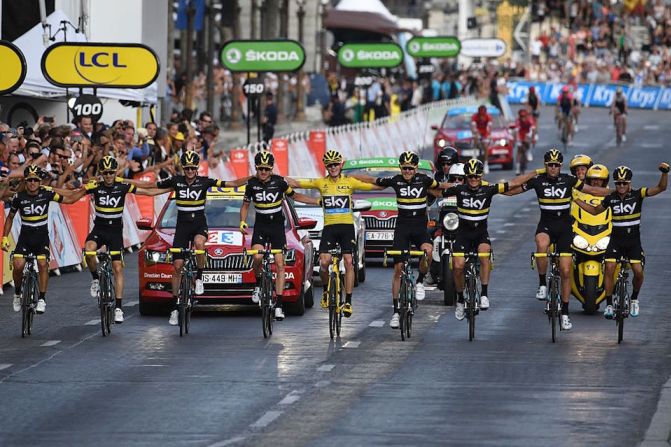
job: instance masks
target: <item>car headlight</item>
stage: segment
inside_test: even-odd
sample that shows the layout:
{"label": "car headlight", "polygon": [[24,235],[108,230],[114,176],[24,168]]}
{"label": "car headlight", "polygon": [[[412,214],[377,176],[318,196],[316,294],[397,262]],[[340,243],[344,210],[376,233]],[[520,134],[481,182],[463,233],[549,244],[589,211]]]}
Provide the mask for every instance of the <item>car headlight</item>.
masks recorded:
{"label": "car headlight", "polygon": [[506,146],[507,144],[507,140],[505,139],[502,139],[498,140],[498,145],[502,146]]}
{"label": "car headlight", "polygon": [[587,240],[583,237],[579,235],[575,235],[573,239],[573,245],[578,248],[584,250],[588,248],[589,244]]}
{"label": "car headlight", "polygon": [[168,258],[168,253],[164,251],[160,251],[146,250],[145,255],[145,261],[148,263],[170,263],[169,256]]}
{"label": "car headlight", "polygon": [[449,231],[453,231],[457,229],[459,225],[459,221],[458,217],[456,213],[447,213],[443,218],[443,226]]}
{"label": "car headlight", "polygon": [[446,140],[441,138],[437,141],[437,145],[442,148],[443,147],[445,147],[447,142],[446,141]]}
{"label": "car headlight", "polygon": [[610,241],[610,237],[608,236],[601,238],[595,245],[598,250],[606,250],[608,246]]}

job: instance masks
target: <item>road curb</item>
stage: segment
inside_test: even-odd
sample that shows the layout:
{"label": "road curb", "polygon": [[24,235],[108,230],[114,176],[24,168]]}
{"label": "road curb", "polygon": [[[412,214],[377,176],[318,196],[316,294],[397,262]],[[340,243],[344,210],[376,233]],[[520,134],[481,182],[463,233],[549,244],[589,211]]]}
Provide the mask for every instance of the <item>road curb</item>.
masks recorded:
{"label": "road curb", "polygon": [[662,388],[656,411],[653,416],[649,426],[640,445],[642,447],[667,447],[671,444],[669,440],[671,437],[671,378],[669,378]]}

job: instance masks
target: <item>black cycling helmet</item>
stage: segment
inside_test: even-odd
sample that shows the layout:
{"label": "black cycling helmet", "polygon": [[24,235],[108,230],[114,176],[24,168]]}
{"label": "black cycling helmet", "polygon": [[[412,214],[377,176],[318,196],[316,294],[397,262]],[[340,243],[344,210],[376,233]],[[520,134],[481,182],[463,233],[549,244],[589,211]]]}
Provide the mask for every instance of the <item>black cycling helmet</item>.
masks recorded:
{"label": "black cycling helmet", "polygon": [[197,152],[189,150],[183,153],[180,158],[180,162],[183,168],[186,167],[198,167],[200,160],[200,158]]}
{"label": "black cycling helmet", "polygon": [[413,152],[407,151],[401,154],[399,158],[399,163],[401,167],[408,166],[417,167],[419,163],[419,156]]}
{"label": "black cycling helmet", "polygon": [[41,180],[42,180],[43,176],[43,172],[41,168],[39,166],[35,165],[29,165],[31,166],[27,166],[24,170],[24,175],[25,179],[35,178]]}
{"label": "black cycling helmet", "polygon": [[466,176],[471,176],[475,175],[478,176],[482,176],[484,172],[484,164],[478,159],[470,159],[464,166],[464,171]]}
{"label": "black cycling helmet", "polygon": [[613,173],[613,180],[616,182],[625,182],[623,181],[629,182],[633,179],[633,171],[629,167],[625,166],[618,166]]}
{"label": "black cycling helmet", "polygon": [[441,167],[444,165],[452,165],[458,162],[458,153],[456,149],[448,146],[442,149],[438,155],[436,159],[436,166]]}
{"label": "black cycling helmet", "polygon": [[254,160],[256,168],[267,168],[272,169],[274,165],[274,157],[271,152],[265,151],[259,151],[255,156]]}
{"label": "black cycling helmet", "polygon": [[555,149],[551,149],[544,154],[544,163],[563,163],[563,155],[559,150]]}
{"label": "black cycling helmet", "polygon": [[118,168],[118,163],[114,157],[107,155],[100,160],[98,164],[98,170],[101,172],[112,171],[116,171]]}

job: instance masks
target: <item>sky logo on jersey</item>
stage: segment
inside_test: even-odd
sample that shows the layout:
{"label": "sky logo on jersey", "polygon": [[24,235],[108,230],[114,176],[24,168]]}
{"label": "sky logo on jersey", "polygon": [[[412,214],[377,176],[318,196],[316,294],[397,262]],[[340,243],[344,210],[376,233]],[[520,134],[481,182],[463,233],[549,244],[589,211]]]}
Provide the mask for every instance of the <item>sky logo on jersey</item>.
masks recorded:
{"label": "sky logo on jersey", "polygon": [[324,212],[329,214],[338,213],[343,213],[350,212],[350,196],[328,196],[323,199],[324,208]]}
{"label": "sky logo on jersey", "polygon": [[620,215],[632,214],[634,210],[635,206],[635,204],[619,204],[613,207],[613,209],[614,213]]}
{"label": "sky logo on jersey", "polygon": [[197,190],[180,190],[177,195],[179,199],[194,200],[198,200],[200,197],[201,192]]}
{"label": "sky logo on jersey", "polygon": [[114,197],[104,196],[100,198],[100,204],[104,206],[113,207],[118,207],[119,204],[121,200],[121,197]]}
{"label": "sky logo on jersey", "polygon": [[261,191],[263,192],[256,193],[255,196],[255,201],[259,202],[270,203],[275,202],[277,201],[279,197],[279,193],[272,193],[265,191]]}
{"label": "sky logo on jersey", "polygon": [[23,212],[25,215],[34,216],[39,216],[44,215],[46,211],[47,205],[38,205],[32,204],[29,206],[27,206],[23,208]]}
{"label": "sky logo on jersey", "polygon": [[567,188],[560,188],[552,186],[554,187],[546,188],[543,191],[545,196],[549,197],[553,197],[562,198],[566,196]]}
{"label": "sky logo on jersey", "polygon": [[399,195],[402,197],[407,197],[420,198],[423,188],[421,187],[414,187],[409,186],[405,187],[399,188]]}
{"label": "sky logo on jersey", "polygon": [[467,207],[473,209],[482,209],[485,203],[485,199],[465,198],[463,201],[465,207]]}

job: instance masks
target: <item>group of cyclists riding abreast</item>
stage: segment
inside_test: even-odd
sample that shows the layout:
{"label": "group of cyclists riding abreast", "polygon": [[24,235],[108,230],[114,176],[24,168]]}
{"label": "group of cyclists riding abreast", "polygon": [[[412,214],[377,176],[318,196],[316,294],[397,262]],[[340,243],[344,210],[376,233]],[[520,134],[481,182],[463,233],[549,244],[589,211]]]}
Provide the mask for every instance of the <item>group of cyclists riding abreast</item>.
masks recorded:
{"label": "group of cyclists riding abreast", "polygon": [[[606,251],[605,270],[606,318],[612,318],[613,278],[617,259],[623,255],[631,260],[634,274],[631,316],[639,314],[639,294],[643,281],[643,252],[640,240],[640,225],[643,199],[657,195],[667,188],[669,164],[660,163],[661,178],[655,187],[632,189],[633,171],[625,166],[618,166],[612,174],[616,189],[608,189],[609,170],[584,155],[576,155],[570,162],[571,174],[561,173],[565,158],[559,150],[551,149],[544,154],[544,168],[520,175],[510,180],[491,184],[483,180],[486,166],[478,157],[459,164],[456,149],[447,146],[439,153],[436,163],[438,169],[433,178],[418,172],[420,157],[409,150],[399,156],[399,174],[387,177],[342,174],[344,157],[335,150],[327,150],[322,159],[327,175],[314,179],[292,179],[273,174],[274,158],[270,152],[260,151],[254,158],[256,172],[254,176],[225,181],[198,175],[199,155],[193,151],[184,151],[180,158],[182,174],[153,182],[117,178],[118,164],[112,156],[101,158],[97,168],[98,178],[76,189],[70,190],[40,186],[44,175],[38,166],[30,165],[23,172],[25,187],[14,195],[4,227],[2,249],[8,251],[10,234],[15,214],[19,213],[22,225],[14,253],[39,255],[39,301],[35,310],[41,314],[46,308],[49,247],[48,218],[49,202],[73,203],[88,194],[92,196],[95,215],[94,228],[86,239],[86,251],[90,253],[104,246],[111,251],[122,251],[123,213],[126,193],[153,195],[174,191],[178,213],[173,248],[204,250],[209,227],[204,210],[209,187],[246,187],[240,214],[239,230],[246,234],[249,205],[253,204],[257,213],[251,249],[286,248],[283,202],[287,198],[323,207],[324,219],[319,259],[321,280],[327,285],[332,250],[340,246],[345,268],[345,301],[342,310],[345,317],[351,317],[354,274],[352,255],[354,247],[353,192],[392,188],[396,195],[398,211],[393,241],[393,250],[406,250],[413,247],[425,253],[420,263],[415,293],[418,300],[425,298],[424,280],[431,263],[433,246],[429,235],[427,206],[436,198],[455,197],[459,223],[453,254],[453,274],[457,298],[455,318],[464,319],[464,256],[471,251],[486,255],[480,257],[481,311],[490,308],[491,243],[488,232],[488,219],[494,194],[511,196],[534,190],[540,209],[540,218],[535,235],[536,253],[547,253],[551,245],[560,256],[559,269],[561,280],[561,328],[570,331],[572,325],[569,315],[570,278],[572,262],[572,202],[593,215],[608,208],[612,211],[613,231]],[[399,284],[404,257],[395,257],[392,279],[392,328],[399,327]],[[119,254],[113,257],[116,299],[115,322],[122,323],[123,262]],[[277,271],[275,319],[283,320],[282,302],[284,261],[280,253],[275,258]],[[21,309],[21,288],[24,258],[15,256],[13,262],[15,291],[14,311]],[[539,284],[535,297],[545,301],[548,293],[546,281],[547,258],[538,258]],[[176,253],[173,259],[172,291],[176,304],[184,258]],[[193,286],[195,295],[203,294],[202,274],[207,255],[196,255],[197,272]],[[95,255],[86,258],[92,275],[91,295],[96,296],[99,288]],[[252,301],[259,302],[260,255],[256,255],[252,264],[257,280]],[[314,198],[298,193],[293,189],[317,189],[321,197]],[[329,306],[326,290],[320,299],[322,308]],[[169,323],[178,324],[177,310],[172,310]],[[490,126],[483,117],[476,127]],[[531,127],[520,127],[520,132],[529,132]]]}

